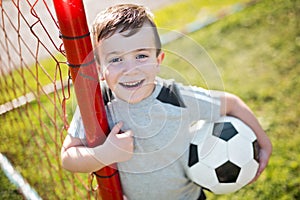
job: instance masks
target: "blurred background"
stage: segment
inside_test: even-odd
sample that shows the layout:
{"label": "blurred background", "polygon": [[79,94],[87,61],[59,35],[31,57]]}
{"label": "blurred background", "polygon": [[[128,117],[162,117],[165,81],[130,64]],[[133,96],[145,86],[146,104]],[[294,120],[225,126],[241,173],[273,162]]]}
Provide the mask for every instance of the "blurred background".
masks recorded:
{"label": "blurred background", "polygon": [[[206,192],[208,199],[300,199],[300,130],[299,126],[300,106],[300,78],[300,29],[299,25],[300,13],[300,0],[259,0],[255,1],[239,0],[206,0],[185,0],[137,1],[113,1],[114,3],[125,2],[142,4],[151,8],[155,15],[155,20],[160,30],[166,53],[166,58],[163,64],[161,76],[167,78],[174,78],[186,84],[201,86],[210,89],[221,89],[237,94],[248,104],[260,121],[273,143],[273,152],[268,166],[258,181],[233,194],[225,195],[216,195]],[[1,122],[0,137],[0,151],[10,162],[14,168],[42,199],[94,199],[94,193],[91,189],[91,182],[88,174],[74,174],[62,169],[60,163],[60,149],[66,133],[66,128],[72,117],[76,103],[73,88],[69,79],[68,68],[57,24],[52,1],[33,1],[3,0],[1,7],[0,52],[0,118]],[[20,185],[8,179],[3,169],[0,173],[0,199],[24,199]],[[91,23],[97,12],[110,5],[112,1],[104,1],[84,0],[88,23]]]}

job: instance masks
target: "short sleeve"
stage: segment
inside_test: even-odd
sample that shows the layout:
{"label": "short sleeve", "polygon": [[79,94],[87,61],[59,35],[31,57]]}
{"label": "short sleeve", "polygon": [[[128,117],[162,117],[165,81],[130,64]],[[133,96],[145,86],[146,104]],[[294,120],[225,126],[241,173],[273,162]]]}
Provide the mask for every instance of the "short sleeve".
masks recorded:
{"label": "short sleeve", "polygon": [[81,139],[85,139],[85,132],[83,123],[80,112],[78,105],[77,107],[74,114],[68,130],[68,134],[74,137]]}
{"label": "short sleeve", "polygon": [[219,118],[221,113],[221,103],[220,98],[212,95],[212,91],[204,89],[199,87],[191,86],[183,86],[185,87],[181,87],[181,93],[187,106],[190,111],[190,118],[194,121],[202,120],[213,121]]}

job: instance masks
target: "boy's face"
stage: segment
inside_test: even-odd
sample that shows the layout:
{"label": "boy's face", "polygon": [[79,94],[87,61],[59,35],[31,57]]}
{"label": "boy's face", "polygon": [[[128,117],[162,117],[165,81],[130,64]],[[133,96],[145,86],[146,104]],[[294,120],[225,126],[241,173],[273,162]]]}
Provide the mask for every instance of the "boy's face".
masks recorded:
{"label": "boy's face", "polygon": [[115,94],[119,98],[129,103],[137,103],[149,96],[153,92],[155,85],[155,78],[159,71],[160,65],[164,57],[163,53],[156,57],[156,49],[153,28],[146,24],[145,23],[140,30],[131,36],[123,36],[128,32],[120,33],[117,32],[109,38],[101,40],[98,45],[96,51],[100,59],[101,75],[103,79],[105,79],[109,87]]}

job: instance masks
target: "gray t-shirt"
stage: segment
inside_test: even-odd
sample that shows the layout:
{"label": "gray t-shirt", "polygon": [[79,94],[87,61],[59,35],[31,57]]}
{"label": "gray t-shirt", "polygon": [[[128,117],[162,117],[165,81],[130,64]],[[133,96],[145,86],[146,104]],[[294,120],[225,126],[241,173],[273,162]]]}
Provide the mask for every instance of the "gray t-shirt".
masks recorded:
{"label": "gray t-shirt", "polygon": [[[109,124],[110,128],[119,121],[123,121],[124,124],[122,129],[126,130],[131,129],[134,134],[134,155],[129,161],[118,163],[118,167],[120,175],[123,191],[129,200],[146,200],[153,199],[157,200],[192,199],[198,199],[200,192],[200,187],[190,181],[186,174],[188,159],[189,144],[194,135],[197,131],[196,122],[200,120],[212,121],[220,117],[220,99],[211,97],[210,92],[201,88],[189,86],[184,86],[173,81],[168,81],[158,78],[154,92],[147,98],[140,102],[135,104],[130,104],[116,97],[109,89],[103,90]],[[85,134],[84,127],[81,119],[79,109],[77,109],[74,115],[68,132],[71,136],[85,139]]]}

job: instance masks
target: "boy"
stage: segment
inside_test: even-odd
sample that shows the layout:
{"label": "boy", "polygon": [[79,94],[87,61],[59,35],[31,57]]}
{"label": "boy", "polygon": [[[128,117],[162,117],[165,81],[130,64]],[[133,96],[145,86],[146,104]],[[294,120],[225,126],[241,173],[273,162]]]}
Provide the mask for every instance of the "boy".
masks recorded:
{"label": "boy", "polygon": [[93,148],[86,147],[84,131],[78,108],[75,113],[63,145],[61,154],[63,168],[75,172],[93,172],[113,163],[118,163],[122,186],[124,194],[128,199],[205,199],[201,189],[187,178],[185,173],[188,157],[188,146],[193,136],[192,125],[199,120],[214,120],[223,115],[230,115],[241,119],[253,129],[257,136],[260,147],[260,166],[255,179],[257,179],[266,166],[272,151],[271,142],[248,107],[237,96],[223,92],[210,91],[200,88],[183,86],[174,82],[161,79],[157,77],[160,65],[164,58],[156,26],[149,11],[141,6],[129,4],[111,6],[97,16],[93,26],[93,33],[95,56],[100,68],[100,74],[102,82],[104,98],[106,102],[106,110],[111,132],[103,144]]}

